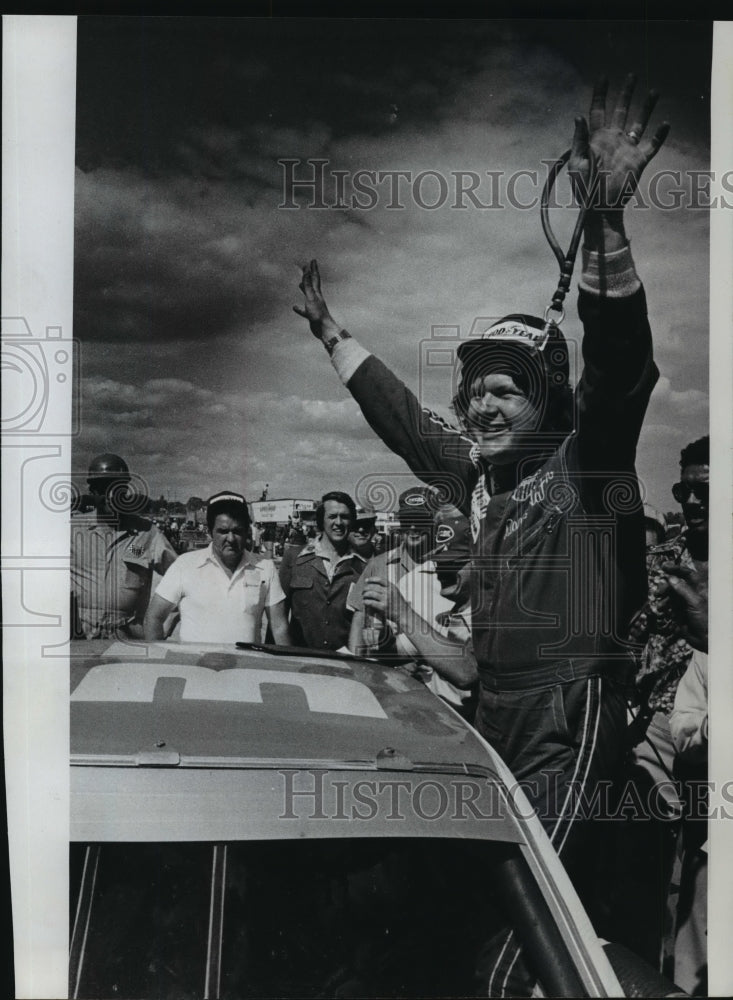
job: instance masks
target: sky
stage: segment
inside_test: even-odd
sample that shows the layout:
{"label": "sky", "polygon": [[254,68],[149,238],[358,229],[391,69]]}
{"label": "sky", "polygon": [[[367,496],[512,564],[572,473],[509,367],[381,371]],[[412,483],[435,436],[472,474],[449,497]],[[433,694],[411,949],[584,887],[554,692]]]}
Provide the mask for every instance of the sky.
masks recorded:
{"label": "sky", "polygon": [[[626,212],[633,254],[646,289],[660,375],[639,443],[637,466],[646,500],[663,511],[676,508],[670,494],[682,446],[708,431],[708,212],[694,206],[691,172],[709,169],[711,24],[704,22],[185,18],[87,16],[78,22],[75,220],[74,336],[80,344],[81,431],[72,460],[79,473],[99,451],[118,452],[148,485],[150,495],[184,500],[229,488],[256,500],[267,483],[270,497],[314,497],[339,488],[380,506],[414,481],[404,464],[377,440],[292,304],[298,303],[299,264],[318,257],[326,299],[335,318],[445,416],[451,392],[450,366],[425,366],[431,339],[451,348],[451,332],[466,336],[475,320],[520,310],[542,315],[558,280],[557,265],[541,231],[539,207],[519,207],[539,197],[546,162],[568,148],[576,114],[586,114],[594,79],[604,72],[611,79],[610,104],[627,71],[637,72],[636,107],[651,86],[662,94],[650,127],[670,120],[671,134],[642,181],[642,203]],[[308,208],[311,193],[302,189],[285,198],[283,160],[297,160],[296,177],[310,175],[307,159],[325,160],[325,204],[336,202],[333,170],[347,174],[346,208]],[[351,179],[359,170],[428,172],[418,188],[402,180],[397,208],[384,181],[371,208],[350,207]],[[662,171],[681,171],[681,206],[654,207],[648,178]],[[456,194],[456,171],[477,173],[480,208]],[[574,222],[574,209],[565,207],[552,212],[552,224],[566,242]],[[567,300],[566,337],[580,339],[573,288]],[[673,206],[670,174],[659,178],[658,198]],[[558,202],[567,203],[566,181],[559,180]]]}

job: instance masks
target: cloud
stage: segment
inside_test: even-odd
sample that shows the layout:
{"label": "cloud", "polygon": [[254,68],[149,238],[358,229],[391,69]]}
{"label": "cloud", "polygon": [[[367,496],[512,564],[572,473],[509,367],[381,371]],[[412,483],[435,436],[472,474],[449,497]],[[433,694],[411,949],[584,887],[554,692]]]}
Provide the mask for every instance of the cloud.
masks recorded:
{"label": "cloud", "polygon": [[130,460],[155,495],[171,486],[208,495],[225,480],[251,491],[269,482],[277,492],[288,494],[296,485],[316,495],[322,488],[325,468],[330,468],[342,487],[352,489],[366,466],[395,468],[401,465],[374,436],[352,399],[324,400],[264,393],[216,393],[179,378],[152,379],[137,385],[106,378],[86,378],[82,386],[86,405],[83,423],[86,450],[90,453],[106,450],[117,451]]}
{"label": "cloud", "polygon": [[697,389],[689,389],[675,390],[670,379],[665,376],[661,375],[653,393],[654,408],[658,411],[663,410],[668,412],[677,424],[692,420],[696,420],[708,414],[709,398],[707,392]]}
{"label": "cloud", "polygon": [[[403,466],[378,443],[291,305],[299,300],[297,265],[316,255],[321,263],[325,290],[333,315],[414,387],[420,383],[423,343],[436,325],[455,326],[465,334],[477,316],[497,316],[520,309],[541,315],[558,281],[557,264],[541,233],[538,206],[524,211],[510,204],[509,175],[516,170],[538,170],[537,183],[524,176],[515,191],[523,198],[539,197],[543,160],[557,156],[569,145],[573,116],[588,103],[584,77],[553,27],[486,22],[463,25],[390,25],[380,47],[346,21],[342,29],[353,45],[349,56],[315,74],[302,42],[260,25],[260,49],[244,56],[219,27],[203,24],[199,50],[212,53],[211,66],[189,61],[191,81],[180,66],[193,40],[182,29],[169,36],[160,28],[150,43],[161,55],[160,88],[142,98],[127,74],[116,103],[106,95],[96,120],[86,107],[83,88],[100,77],[83,75],[90,58],[109,88],[119,85],[90,52],[81,51],[81,144],[76,199],[75,336],[82,341],[83,373],[81,454],[106,446],[105,435],[159,479],[198,494],[227,475],[246,485],[279,482],[278,491],[318,492],[325,478],[353,484],[369,463],[395,471]],[[701,424],[706,414],[707,220],[705,213],[637,209],[628,214],[633,250],[647,288],[657,358],[664,375],[649,407],[653,425]],[[374,210],[281,209],[284,156],[302,160],[326,158],[329,202],[333,200],[334,171],[438,171],[451,187],[444,206],[428,211],[414,197],[436,198],[436,179],[427,177],[420,188],[401,180],[402,209],[389,209],[390,181],[380,184]],[[699,169],[707,154],[679,127],[655,161],[655,169]],[[480,175],[479,200],[502,208],[457,208],[456,170]],[[450,395],[449,381],[430,377],[425,402],[445,405]],[[575,212],[552,213],[558,237],[567,243]],[[581,334],[571,292],[564,329],[569,338]],[[143,121],[144,102],[158,126],[153,136]],[[103,138],[116,153],[104,154]]]}

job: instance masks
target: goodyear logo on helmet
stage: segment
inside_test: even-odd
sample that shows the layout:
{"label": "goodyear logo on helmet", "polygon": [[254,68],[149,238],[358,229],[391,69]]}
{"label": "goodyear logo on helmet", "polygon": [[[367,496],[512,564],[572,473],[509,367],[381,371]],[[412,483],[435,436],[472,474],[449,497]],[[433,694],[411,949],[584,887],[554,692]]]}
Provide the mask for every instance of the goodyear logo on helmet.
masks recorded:
{"label": "goodyear logo on helmet", "polygon": [[531,328],[513,321],[499,324],[490,328],[484,332],[481,339],[486,340],[499,340],[521,342],[543,350],[548,337],[544,330]]}

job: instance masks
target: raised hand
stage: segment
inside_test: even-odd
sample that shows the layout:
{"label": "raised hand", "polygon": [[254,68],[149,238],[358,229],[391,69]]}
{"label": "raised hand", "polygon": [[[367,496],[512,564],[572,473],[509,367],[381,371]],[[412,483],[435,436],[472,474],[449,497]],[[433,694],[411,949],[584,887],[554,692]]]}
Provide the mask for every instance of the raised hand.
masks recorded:
{"label": "raised hand", "polygon": [[[582,203],[588,198],[589,208],[605,212],[622,210],[636,191],[642,172],[664,143],[670,128],[669,123],[663,122],[650,137],[644,137],[650,118],[658,99],[657,91],[650,91],[637,118],[627,127],[632,98],[636,80],[633,74],[627,77],[614,109],[609,119],[606,110],[608,80],[602,79],[594,87],[588,123],[582,115],[575,119],[575,131],[568,168],[576,195]],[[589,149],[595,156],[596,178],[591,178],[591,160]]]}
{"label": "raised hand", "polygon": [[304,306],[293,306],[294,311],[308,320],[314,336],[324,341],[338,334],[341,328],[332,317],[326,303],[321,290],[321,280],[317,260],[313,259],[309,264],[302,267],[302,277],[298,287],[304,295]]}

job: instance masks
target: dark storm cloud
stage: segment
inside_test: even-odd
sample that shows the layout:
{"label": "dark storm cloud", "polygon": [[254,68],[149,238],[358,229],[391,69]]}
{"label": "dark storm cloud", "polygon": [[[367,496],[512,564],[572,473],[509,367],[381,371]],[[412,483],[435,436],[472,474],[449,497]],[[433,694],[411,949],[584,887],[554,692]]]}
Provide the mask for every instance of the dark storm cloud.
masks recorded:
{"label": "dark storm cloud", "polygon": [[[574,75],[590,81],[601,72],[622,73],[633,67],[640,71],[640,87],[664,86],[666,97],[674,104],[677,133],[693,132],[693,141],[706,140],[709,114],[709,71],[697,54],[710,44],[711,26],[704,22],[604,22],[358,19],[295,19],[80,17],[78,49],[77,162],[83,170],[102,165],[134,164],[152,174],[176,170],[178,156],[185,162],[185,145],[200,127],[244,131],[256,151],[261,126],[309,130],[325,122],[334,136],[358,133],[376,135],[389,130],[398,121],[421,127],[443,116],[448,107],[456,114],[491,114],[507,96],[506,115],[517,124],[553,109],[536,101],[534,78],[543,61],[552,68],[555,95],[572,88]],[[475,105],[453,100],[482,69],[502,77],[509,69],[525,77],[525,89],[504,96],[499,88],[480,93]]]}
{"label": "dark storm cloud", "polygon": [[327,119],[335,134],[381,131],[390,125],[391,106],[399,95],[399,112],[418,122],[433,116],[437,102],[456,87],[455,66],[467,72],[481,54],[481,36],[498,36],[501,30],[457,21],[448,33],[440,22],[321,20],[222,18],[218,19],[81,17],[79,23],[79,79],[82,84],[77,111],[78,163],[84,170],[108,163],[143,162],[151,174],[175,168],[181,138],[200,126],[215,123],[238,130],[252,126],[251,140],[257,143],[257,125],[304,128]]}

